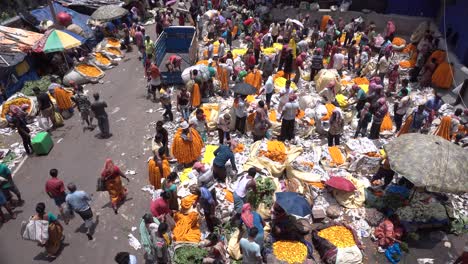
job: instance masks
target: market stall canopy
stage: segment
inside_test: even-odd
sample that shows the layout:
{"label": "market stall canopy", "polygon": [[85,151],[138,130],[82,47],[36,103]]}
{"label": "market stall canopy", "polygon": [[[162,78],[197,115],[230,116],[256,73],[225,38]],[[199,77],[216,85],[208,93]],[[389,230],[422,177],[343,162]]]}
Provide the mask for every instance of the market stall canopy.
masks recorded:
{"label": "market stall canopy", "polygon": [[406,178],[418,187],[426,187],[429,191],[438,192],[446,192],[459,193],[468,192],[468,151],[440,137],[433,135],[427,135],[416,133],[409,133],[396,138],[392,141],[384,146],[386,152],[392,169]]}
{"label": "market stall canopy", "polygon": [[[69,8],[63,6],[55,2],[53,4],[56,13],[64,12],[70,15],[72,18],[73,23],[77,25],[82,28],[87,36],[92,36],[93,32],[91,28],[87,23],[90,17],[86,15],[79,13]],[[33,10],[29,13],[31,14],[26,16],[24,15],[20,15],[22,19],[33,26],[37,29],[40,29],[40,22],[49,20],[50,21],[54,20],[51,14],[50,9],[48,6]],[[88,1],[91,2],[99,2],[97,1]]]}
{"label": "market stall canopy", "polygon": [[249,95],[254,94],[257,92],[257,89],[253,86],[249,84],[245,83],[237,83],[232,89],[233,92],[237,94],[245,95]]}
{"label": "market stall canopy", "polygon": [[11,52],[15,53],[18,52],[27,52],[31,50],[35,43],[39,41],[43,36],[43,34],[38,33],[16,28],[7,27],[3,26],[0,26],[0,50],[3,52]]}
{"label": "market stall canopy", "polygon": [[92,0],[58,0],[59,3],[70,6],[84,6],[97,9],[98,8],[102,6],[109,5],[122,5],[126,2],[131,2],[128,0],[123,1],[117,0],[98,0],[100,1]]}
{"label": "market stall canopy", "polygon": [[117,5],[106,5],[108,6],[103,6],[98,8],[91,16],[92,19],[102,21],[112,21],[112,20],[120,18],[128,14],[128,10],[125,9]]}
{"label": "market stall canopy", "polygon": [[303,196],[296,192],[276,192],[276,203],[284,210],[289,214],[294,215],[301,217],[304,217],[311,214],[311,208],[308,202]]}
{"label": "market stall canopy", "polygon": [[84,43],[85,39],[82,37],[70,31],[53,29],[54,30],[47,31],[41,39],[36,44],[33,48],[33,52],[42,52],[47,53],[61,51],[77,47]]}

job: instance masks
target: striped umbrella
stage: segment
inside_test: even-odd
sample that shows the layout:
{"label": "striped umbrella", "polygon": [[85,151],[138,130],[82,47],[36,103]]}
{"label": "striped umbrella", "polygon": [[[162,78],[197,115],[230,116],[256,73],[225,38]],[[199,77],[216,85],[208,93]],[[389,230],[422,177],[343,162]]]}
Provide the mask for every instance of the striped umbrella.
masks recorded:
{"label": "striped umbrella", "polygon": [[40,52],[49,53],[53,52],[62,51],[80,46],[86,40],[79,35],[69,31],[65,30],[61,30],[53,29],[54,30],[47,31],[41,39],[34,45],[33,50],[36,52]]}

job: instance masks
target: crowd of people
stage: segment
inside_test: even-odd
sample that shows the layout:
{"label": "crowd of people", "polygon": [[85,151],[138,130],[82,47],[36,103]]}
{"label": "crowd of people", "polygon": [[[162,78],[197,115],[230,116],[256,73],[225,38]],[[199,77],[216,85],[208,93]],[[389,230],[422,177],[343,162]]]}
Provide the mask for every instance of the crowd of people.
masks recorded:
{"label": "crowd of people", "polygon": [[[174,242],[193,241],[210,252],[202,263],[228,263],[227,242],[219,230],[224,225],[218,213],[225,199],[233,206],[227,220],[241,230],[238,240],[244,263],[267,263],[268,245],[280,240],[300,241],[311,249],[311,242],[305,240],[294,219],[277,202],[272,205],[269,235],[264,234],[265,221],[247,201],[248,193],[258,193],[255,177],[263,172],[253,166],[245,170],[236,162],[235,151],[239,139],[255,142],[275,139],[296,146],[298,139],[298,128],[304,122],[297,117],[304,113],[300,98],[316,88],[321,72],[330,71],[339,77],[313,92],[321,103],[331,109],[327,115],[328,128],[325,134],[316,135],[331,147],[343,145],[350,122],[355,121],[352,137],[367,137],[373,140],[380,139],[383,123],[391,121],[391,133],[397,136],[407,133],[432,133],[433,121],[438,118],[450,123],[447,140],[466,146],[468,112],[466,108],[455,108],[452,114],[443,116],[441,110],[443,103],[438,89],[444,88],[446,76],[453,76],[453,67],[444,60],[445,51],[440,51],[438,37],[428,28],[424,28],[420,38],[407,46],[403,52],[414,64],[409,72],[404,71],[394,41],[398,34],[395,24],[390,20],[381,33],[374,22],[355,17],[348,21],[323,15],[322,21],[312,20],[309,15],[301,15],[297,20],[271,21],[253,11],[251,1],[194,1],[177,12],[173,8],[159,9],[154,16],[156,36],[160,35],[164,29],[175,24],[176,18],[179,25],[191,24],[197,28],[199,40],[203,43],[200,47],[200,60],[206,61],[210,76],[205,79],[197,69],[190,72],[190,82],[176,91],[163,82],[160,67],[168,71],[182,72],[182,58],[175,54],[159,66],[155,62],[155,43],[138,22],[141,10],[132,9],[133,26],[124,28],[122,37],[125,49],[130,52],[135,45],[148,82],[147,96],[164,108],[163,119],[156,123],[154,139],[152,143],[153,156],[148,162],[148,183],[158,193],[141,220],[140,230],[141,240],[148,263],[171,263]],[[55,127],[62,125],[55,115],[55,107],[62,112],[72,112],[75,106],[79,111],[86,130],[94,130],[93,118],[97,119],[100,132],[97,136],[104,139],[111,137],[105,103],[96,92],[92,104],[81,86],[71,83],[75,91],[74,97],[67,97],[61,85],[53,85],[48,89],[57,101],[54,106],[48,94],[35,89],[40,114]],[[94,224],[90,195],[68,182],[66,191],[57,169],[52,169],[44,190],[58,207],[63,223],[67,225],[72,214],[78,214],[84,220],[88,239],[93,240]],[[98,181],[98,191],[107,191],[115,215],[128,194],[121,179],[130,179],[108,158]],[[55,258],[62,242],[63,228],[56,216],[47,212],[43,202],[36,204],[36,214],[30,219],[48,221],[49,237],[43,244],[49,257]],[[0,203],[14,219],[12,193],[17,196],[18,204],[22,202],[21,194],[14,183],[9,169],[0,163],[1,188]],[[22,138],[26,152],[32,153],[31,139],[21,107],[12,107],[7,117]],[[203,104],[211,99],[232,101],[232,110],[218,115],[214,128],[209,126]],[[393,178],[387,159],[374,177],[372,181],[385,178],[384,189]],[[200,162],[205,146],[218,142],[211,164]],[[181,176],[187,168],[192,170],[187,176],[193,184],[185,196],[179,196],[182,185]],[[411,93],[433,86],[433,95],[425,100],[415,101]],[[117,263],[137,263],[137,257],[126,252],[121,252],[114,258]],[[368,79],[367,85],[349,84],[343,89],[341,79]],[[236,87],[246,83],[254,92],[238,93]],[[164,126],[171,122],[178,122],[178,128],[173,135]],[[345,108],[337,98],[340,92],[348,97]],[[274,121],[281,124],[277,134],[272,129]],[[228,9],[232,4],[238,4],[250,8]],[[284,85],[278,89],[277,78],[285,78]],[[217,9],[216,15],[205,15],[205,11]],[[0,220],[6,220],[0,208]],[[351,121],[344,116],[352,112]],[[275,119],[270,116],[272,110],[276,112]],[[245,49],[241,53],[235,49]]]}

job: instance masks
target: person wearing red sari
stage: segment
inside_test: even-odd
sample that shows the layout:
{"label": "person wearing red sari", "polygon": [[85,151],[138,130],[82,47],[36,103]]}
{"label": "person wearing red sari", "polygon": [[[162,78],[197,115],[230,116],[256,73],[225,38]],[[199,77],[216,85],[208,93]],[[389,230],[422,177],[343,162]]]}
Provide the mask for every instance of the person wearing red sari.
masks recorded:
{"label": "person wearing red sari", "polygon": [[101,176],[105,183],[105,189],[109,194],[111,202],[111,205],[114,210],[115,214],[118,214],[118,205],[123,202],[125,198],[127,193],[127,189],[122,185],[121,177],[125,178],[129,183],[129,178],[115,165],[111,159],[107,159],[103,170]]}

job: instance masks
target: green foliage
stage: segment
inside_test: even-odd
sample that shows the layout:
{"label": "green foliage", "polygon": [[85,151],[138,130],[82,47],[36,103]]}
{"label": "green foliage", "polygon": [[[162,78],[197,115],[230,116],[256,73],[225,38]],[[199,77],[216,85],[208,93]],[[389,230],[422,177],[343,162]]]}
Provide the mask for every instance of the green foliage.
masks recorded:
{"label": "green foliage", "polygon": [[272,206],[273,202],[273,196],[276,189],[275,183],[269,178],[257,178],[256,181],[257,189],[257,193],[251,192],[250,191],[247,195],[247,200],[251,205],[253,209],[257,209],[260,203],[263,202],[267,208]]}
{"label": "green foliage", "polygon": [[28,96],[33,96],[34,94],[33,89],[34,87],[38,87],[41,91],[47,91],[49,86],[51,83],[50,76],[46,75],[47,76],[43,76],[41,79],[34,81],[29,81],[25,82],[23,87],[22,89],[22,93]]}
{"label": "green foliage", "polygon": [[232,233],[235,231],[235,227],[231,225],[231,221],[226,221],[221,224],[215,227],[213,232],[220,236],[225,236],[225,237],[228,242],[230,238]]}
{"label": "green foliage", "polygon": [[189,263],[198,264],[202,264],[203,260],[203,258],[207,256],[208,252],[207,250],[193,246],[185,246],[179,248],[175,250],[174,257],[174,262],[177,264],[185,264]]}

